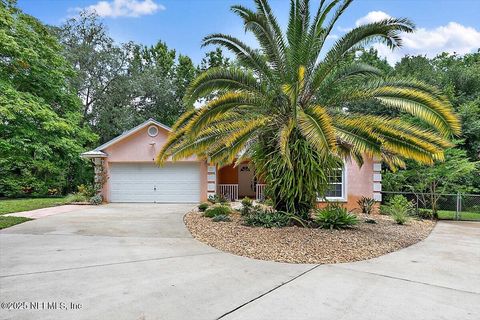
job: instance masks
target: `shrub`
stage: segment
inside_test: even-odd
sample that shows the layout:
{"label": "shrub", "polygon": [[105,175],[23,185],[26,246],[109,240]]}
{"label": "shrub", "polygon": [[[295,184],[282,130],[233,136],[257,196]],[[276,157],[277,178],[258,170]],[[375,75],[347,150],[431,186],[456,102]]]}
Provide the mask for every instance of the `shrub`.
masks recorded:
{"label": "shrub", "polygon": [[357,202],[360,208],[362,213],[367,214],[371,214],[374,206],[375,204],[375,200],[371,198],[365,197],[362,196]]}
{"label": "shrub", "polygon": [[427,209],[419,209],[418,212],[418,217],[422,219],[432,219],[433,217],[433,212],[431,210]]}
{"label": "shrub", "polygon": [[215,194],[214,196],[210,196],[208,199],[209,202],[213,204],[221,203],[222,204],[230,202],[222,195],[219,195]]}
{"label": "shrub", "polygon": [[103,200],[103,197],[99,194],[96,195],[90,198],[89,203],[90,201],[90,204],[94,205],[98,205],[102,204]]}
{"label": "shrub", "polygon": [[212,218],[213,221],[216,222],[230,222],[231,220],[229,216],[228,215],[220,214],[221,215],[217,215]]}
{"label": "shrub", "polygon": [[86,196],[79,193],[72,193],[74,194],[70,194],[66,197],[65,202],[68,203],[83,202],[87,202],[88,200],[88,198]]}
{"label": "shrub", "polygon": [[396,195],[390,199],[387,205],[382,208],[385,212],[391,216],[397,224],[403,225],[409,220],[409,216],[414,210],[412,202],[409,202],[404,196],[400,195]]}
{"label": "shrub", "polygon": [[204,213],[204,216],[207,217],[212,218],[218,215],[228,215],[231,213],[231,209],[229,206],[222,204],[214,204],[206,209]]}
{"label": "shrub", "polygon": [[391,216],[397,224],[402,225],[406,223],[409,219],[410,217],[405,213],[401,211],[392,211],[390,215],[392,215]]}
{"label": "shrub", "polygon": [[78,186],[77,187],[78,193],[85,196],[87,198],[89,198],[95,196],[95,191],[93,187],[89,185],[82,184]]}
{"label": "shrub", "polygon": [[358,218],[354,214],[350,214],[347,209],[336,203],[331,203],[333,204],[328,204],[326,208],[316,210],[315,220],[321,228],[328,229],[342,229],[350,227],[358,223]]}
{"label": "shrub", "polygon": [[253,205],[253,200],[248,197],[246,197],[241,200],[241,202],[242,206],[247,207],[252,207]]}
{"label": "shrub", "polygon": [[198,206],[199,211],[204,212],[210,205],[210,203],[206,202],[202,203]]}
{"label": "shrub", "polygon": [[275,211],[274,209],[264,206],[256,205],[250,214],[244,218],[244,223],[249,226],[261,227],[270,228],[275,227],[279,228],[284,227],[290,224],[290,216],[288,213],[281,211]]}
{"label": "shrub", "polygon": [[240,211],[241,215],[246,216],[252,213],[253,209],[253,202],[250,198],[246,197],[241,201],[242,206],[239,211]]}

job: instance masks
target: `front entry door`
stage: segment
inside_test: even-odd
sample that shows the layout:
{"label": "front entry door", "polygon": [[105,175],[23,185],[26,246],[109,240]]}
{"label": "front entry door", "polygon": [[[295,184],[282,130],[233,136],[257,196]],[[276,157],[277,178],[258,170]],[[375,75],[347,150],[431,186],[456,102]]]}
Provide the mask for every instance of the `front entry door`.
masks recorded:
{"label": "front entry door", "polygon": [[243,197],[246,196],[253,197],[255,196],[254,177],[253,169],[248,166],[250,165],[246,164],[240,164],[238,167],[238,185],[239,191],[238,189],[239,196]]}

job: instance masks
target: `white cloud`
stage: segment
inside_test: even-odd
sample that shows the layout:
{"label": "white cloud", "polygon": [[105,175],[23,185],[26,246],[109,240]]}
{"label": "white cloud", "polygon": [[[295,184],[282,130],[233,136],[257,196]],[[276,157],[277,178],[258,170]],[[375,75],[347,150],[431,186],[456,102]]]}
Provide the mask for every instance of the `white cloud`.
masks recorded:
{"label": "white cloud", "polygon": [[[414,33],[402,33],[403,46],[392,51],[386,46],[382,44],[378,44],[374,45],[381,56],[386,57],[387,61],[392,65],[399,61],[405,55],[423,55],[431,58],[442,52],[455,53],[462,55],[476,50],[480,48],[480,32],[472,27],[464,26],[456,22],[450,22],[446,25],[437,27],[432,29],[422,28],[417,28]],[[356,21],[356,26],[381,20],[392,17],[383,11],[373,11]]]}
{"label": "white cloud", "polygon": [[357,28],[358,26],[374,22],[380,21],[386,19],[391,18],[391,16],[386,13],[382,11],[371,11],[365,16],[357,20],[355,24],[356,24]]}
{"label": "white cloud", "polygon": [[138,17],[144,15],[150,15],[160,10],[161,11],[166,9],[163,5],[155,3],[154,0],[114,0],[110,1],[99,1],[98,3],[89,6],[84,9],[91,11],[95,11],[100,17],[109,17],[113,18],[122,17]]}

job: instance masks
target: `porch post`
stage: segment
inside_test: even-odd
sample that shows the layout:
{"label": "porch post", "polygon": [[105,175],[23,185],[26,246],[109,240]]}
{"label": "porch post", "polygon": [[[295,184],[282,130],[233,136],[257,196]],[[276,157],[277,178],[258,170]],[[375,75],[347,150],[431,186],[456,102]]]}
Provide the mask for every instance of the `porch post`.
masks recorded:
{"label": "porch post", "polygon": [[207,169],[207,196],[208,198],[213,197],[216,195],[217,191],[216,183],[217,177],[216,172],[217,174],[217,169],[215,165],[209,163]]}

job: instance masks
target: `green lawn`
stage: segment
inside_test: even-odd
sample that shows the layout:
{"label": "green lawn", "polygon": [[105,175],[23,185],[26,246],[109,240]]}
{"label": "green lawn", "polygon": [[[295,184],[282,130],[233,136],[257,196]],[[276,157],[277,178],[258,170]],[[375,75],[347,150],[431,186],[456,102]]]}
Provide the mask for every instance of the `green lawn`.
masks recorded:
{"label": "green lawn", "polygon": [[[480,220],[480,213],[470,212],[461,212],[460,217],[461,220]],[[455,216],[455,211],[453,211],[439,210],[438,213],[439,219],[448,220],[453,220]]]}
{"label": "green lawn", "polygon": [[0,200],[0,215],[17,212],[26,211],[48,207],[60,205],[67,203],[66,197],[59,198],[42,198],[20,199],[14,199]]}
{"label": "green lawn", "polygon": [[6,228],[10,227],[14,225],[22,223],[28,221],[32,220],[32,219],[24,217],[4,216],[0,216],[0,230]]}

